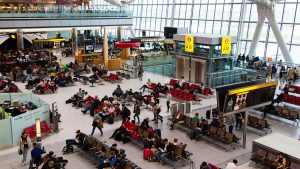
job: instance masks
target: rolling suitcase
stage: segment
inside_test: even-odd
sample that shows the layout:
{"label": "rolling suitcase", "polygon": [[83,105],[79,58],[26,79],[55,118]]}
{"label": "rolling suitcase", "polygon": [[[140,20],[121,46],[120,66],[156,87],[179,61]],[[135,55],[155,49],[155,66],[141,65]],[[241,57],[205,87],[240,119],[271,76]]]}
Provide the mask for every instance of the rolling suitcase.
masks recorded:
{"label": "rolling suitcase", "polygon": [[146,161],[147,160],[149,159],[151,154],[151,150],[149,149],[144,149],[143,157]]}

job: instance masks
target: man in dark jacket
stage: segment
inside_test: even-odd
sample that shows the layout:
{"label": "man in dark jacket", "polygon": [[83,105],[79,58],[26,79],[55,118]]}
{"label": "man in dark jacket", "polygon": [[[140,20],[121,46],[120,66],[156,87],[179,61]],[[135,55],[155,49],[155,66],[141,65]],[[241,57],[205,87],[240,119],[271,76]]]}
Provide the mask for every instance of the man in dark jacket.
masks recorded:
{"label": "man in dark jacket", "polygon": [[129,110],[125,104],[122,104],[121,116],[123,120],[122,123],[124,123],[125,119],[129,117],[130,120],[130,117],[131,111]]}
{"label": "man in dark jacket", "polygon": [[88,111],[93,108],[93,109],[99,106],[100,102],[101,103],[97,95],[96,94],[95,98],[92,103],[85,108],[85,110],[82,110],[82,113],[86,114],[87,112]]}

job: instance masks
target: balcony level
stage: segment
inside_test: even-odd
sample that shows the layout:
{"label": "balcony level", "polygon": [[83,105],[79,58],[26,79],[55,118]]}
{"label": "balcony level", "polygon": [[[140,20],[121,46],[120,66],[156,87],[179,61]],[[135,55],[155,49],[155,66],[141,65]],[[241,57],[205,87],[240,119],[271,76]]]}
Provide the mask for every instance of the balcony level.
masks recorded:
{"label": "balcony level", "polygon": [[80,11],[72,13],[64,12],[54,13],[56,12],[44,13],[0,13],[0,29],[15,29],[36,28],[50,28],[73,27],[90,27],[113,26],[132,26],[133,22],[132,13],[125,11]]}

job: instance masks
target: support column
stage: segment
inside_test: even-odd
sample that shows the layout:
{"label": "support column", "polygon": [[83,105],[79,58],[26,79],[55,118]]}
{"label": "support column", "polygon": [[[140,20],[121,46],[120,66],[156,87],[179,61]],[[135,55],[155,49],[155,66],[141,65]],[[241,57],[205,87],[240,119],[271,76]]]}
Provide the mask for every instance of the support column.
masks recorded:
{"label": "support column", "polygon": [[129,28],[132,38],[135,38],[136,36],[135,32],[132,26],[129,26]]}
{"label": "support column", "polygon": [[20,29],[19,31],[18,29],[16,37],[17,39],[17,49],[19,50],[23,50],[24,48],[24,44],[23,33]]}
{"label": "support column", "polygon": [[287,64],[292,64],[294,63],[292,57],[291,57],[289,52],[287,46],[283,37],[276,21],[274,13],[272,9],[270,8],[268,9],[267,10],[267,17],[270,25],[272,29],[278,44],[281,51]]}
{"label": "support column", "polygon": [[122,29],[119,25],[117,28],[117,41],[122,41]]}
{"label": "support column", "polygon": [[103,55],[103,62],[106,69],[108,70],[108,43],[107,32],[106,27],[103,27],[103,53],[102,51]]}
{"label": "support column", "polygon": [[128,56],[130,56],[131,49],[129,48],[123,48],[122,51],[121,60],[126,60]]}
{"label": "support column", "polygon": [[248,111],[245,111],[244,123],[243,128],[243,142],[242,147],[245,148],[246,148],[247,133],[247,129],[248,119]]}
{"label": "support column", "polygon": [[252,41],[249,52],[249,57],[255,56],[256,55],[256,51],[259,40],[259,37],[261,33],[265,19],[265,15],[264,17],[263,12],[262,10],[264,10],[260,7],[261,6],[257,4],[257,7],[258,19],[254,35]]}
{"label": "support column", "polygon": [[244,25],[246,9],[246,4],[247,6],[246,0],[243,0],[243,2],[242,7],[240,20],[239,25],[239,30],[237,45],[236,50],[236,54],[237,56],[240,52],[241,54],[241,39],[243,38],[244,30]]}
{"label": "support column", "polygon": [[74,56],[78,55],[78,41],[77,32],[77,28],[72,28],[72,48],[73,54]]}

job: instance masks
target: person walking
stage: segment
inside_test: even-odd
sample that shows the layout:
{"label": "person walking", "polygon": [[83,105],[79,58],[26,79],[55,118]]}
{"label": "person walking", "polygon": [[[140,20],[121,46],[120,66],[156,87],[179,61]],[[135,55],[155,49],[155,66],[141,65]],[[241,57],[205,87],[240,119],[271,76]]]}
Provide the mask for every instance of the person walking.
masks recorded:
{"label": "person walking", "polygon": [[233,133],[234,123],[235,125],[235,120],[236,120],[234,115],[230,115],[226,117],[225,121],[228,126],[230,134],[231,133]]}
{"label": "person walking", "polygon": [[24,166],[26,165],[26,163],[28,152],[31,148],[32,149],[33,146],[30,138],[27,134],[23,132],[19,140],[19,149],[18,151],[21,156],[22,153],[23,157],[21,165]]}
{"label": "person walking", "polygon": [[160,102],[157,98],[157,100],[154,106],[154,113],[153,111],[154,115],[155,123],[158,123],[158,120],[160,120],[162,124],[163,122],[163,117],[160,115],[159,115],[161,111],[161,107]]}
{"label": "person walking", "polygon": [[99,129],[101,134],[99,135],[102,136],[103,136],[103,130],[102,132],[103,125],[103,121],[100,115],[100,113],[96,113],[93,118],[93,122],[92,125],[93,127],[91,135],[93,135],[96,128],[97,128]]}
{"label": "person walking", "polygon": [[171,96],[170,91],[167,91],[166,97],[167,99],[166,106],[167,104],[167,113],[169,113],[170,107]]}
{"label": "person walking", "polygon": [[134,107],[134,112],[133,110],[134,116],[134,121],[137,117],[137,122],[140,123],[140,117],[139,119],[140,111],[140,105],[138,101],[136,101]]}

